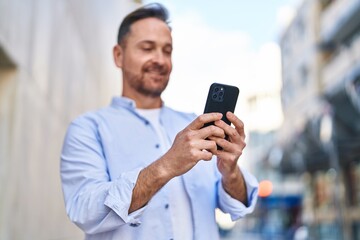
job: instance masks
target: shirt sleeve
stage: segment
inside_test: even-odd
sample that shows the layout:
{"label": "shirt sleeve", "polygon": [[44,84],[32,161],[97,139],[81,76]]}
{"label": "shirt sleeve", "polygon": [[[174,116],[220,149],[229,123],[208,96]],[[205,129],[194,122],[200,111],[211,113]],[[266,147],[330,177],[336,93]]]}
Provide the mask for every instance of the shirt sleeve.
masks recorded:
{"label": "shirt sleeve", "polygon": [[143,212],[145,207],[142,208],[129,214],[128,213],[130,206],[132,196],[132,192],[139,174],[142,169],[138,168],[132,171],[123,173],[115,182],[115,183],[110,186],[107,196],[106,196],[104,204],[110,208],[127,223],[129,223],[133,225],[137,225],[141,224],[139,219]]}
{"label": "shirt sleeve", "polygon": [[258,182],[254,176],[247,171],[243,169],[241,169],[245,182],[247,191],[248,206],[246,206],[240,201],[231,197],[224,189],[222,185],[221,180],[218,183],[218,192],[219,206],[222,211],[231,215],[231,219],[234,221],[245,216],[246,215],[253,212],[257,201],[258,191]]}
{"label": "shirt sleeve", "polygon": [[100,139],[97,130],[96,125],[93,120],[81,118],[76,120],[70,125],[66,134],[62,151],[60,169],[62,185],[66,209],[69,218],[87,234],[93,234],[112,230],[124,224],[140,224],[139,218],[145,207],[130,214],[127,213],[131,202],[132,192],[140,172],[141,168],[134,169],[128,172],[124,172],[118,179],[111,181],[109,177]]}

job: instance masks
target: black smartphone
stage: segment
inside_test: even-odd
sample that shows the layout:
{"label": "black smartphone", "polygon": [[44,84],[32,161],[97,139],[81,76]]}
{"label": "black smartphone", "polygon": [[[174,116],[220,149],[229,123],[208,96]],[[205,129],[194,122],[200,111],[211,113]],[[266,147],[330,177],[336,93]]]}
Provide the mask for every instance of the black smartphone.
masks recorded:
{"label": "black smartphone", "polygon": [[[227,85],[219,83],[213,83],[210,87],[204,111],[204,113],[217,112],[222,113],[223,115],[222,120],[231,126],[231,122],[226,118],[226,114],[228,111],[233,112],[234,112],[237,101],[237,100],[239,93],[239,89],[235,86]],[[209,123],[204,126],[205,127],[210,125],[214,123]]]}

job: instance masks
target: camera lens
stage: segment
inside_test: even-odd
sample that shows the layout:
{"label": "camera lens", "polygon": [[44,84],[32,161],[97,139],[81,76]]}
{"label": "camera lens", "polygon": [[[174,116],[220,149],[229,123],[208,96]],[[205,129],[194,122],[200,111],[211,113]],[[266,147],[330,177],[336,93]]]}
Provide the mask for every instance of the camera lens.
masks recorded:
{"label": "camera lens", "polygon": [[214,91],[217,92],[219,91],[219,88],[217,87],[215,87]]}
{"label": "camera lens", "polygon": [[217,98],[217,94],[213,94],[212,98],[215,99]]}
{"label": "camera lens", "polygon": [[223,96],[224,92],[219,92],[219,96]]}

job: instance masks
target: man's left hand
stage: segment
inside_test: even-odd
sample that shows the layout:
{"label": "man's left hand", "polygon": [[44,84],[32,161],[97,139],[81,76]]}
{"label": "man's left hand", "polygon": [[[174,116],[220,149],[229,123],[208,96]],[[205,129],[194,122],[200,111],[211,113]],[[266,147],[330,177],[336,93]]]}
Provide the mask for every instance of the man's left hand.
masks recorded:
{"label": "man's left hand", "polygon": [[230,112],[227,112],[226,116],[229,121],[234,125],[234,127],[230,126],[221,120],[215,121],[215,125],[223,129],[226,135],[227,135],[227,139],[220,138],[216,137],[209,137],[213,140],[223,149],[221,150],[217,150],[215,154],[217,157],[217,166],[219,170],[223,177],[222,179],[222,183],[225,190],[229,194],[234,198],[238,199],[246,205],[247,205],[247,194],[245,182],[242,175],[241,171],[238,165],[238,161],[246,145],[245,140],[244,124],[237,116]]}

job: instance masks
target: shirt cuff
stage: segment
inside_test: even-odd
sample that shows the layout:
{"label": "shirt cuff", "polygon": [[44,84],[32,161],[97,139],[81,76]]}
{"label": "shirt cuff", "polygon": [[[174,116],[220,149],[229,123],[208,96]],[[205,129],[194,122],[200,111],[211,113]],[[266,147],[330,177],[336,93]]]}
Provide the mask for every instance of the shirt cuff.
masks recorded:
{"label": "shirt cuff", "polygon": [[137,226],[141,224],[140,218],[142,214],[146,207],[145,206],[129,214],[128,212],[131,203],[133,190],[135,186],[139,174],[142,168],[137,168],[133,170],[122,174],[121,174],[119,178],[115,180],[107,193],[104,204],[111,209],[126,223],[130,223],[130,225]]}
{"label": "shirt cuff", "polygon": [[248,206],[246,206],[240,201],[230,196],[224,189],[220,180],[218,185],[219,197],[219,204],[221,208],[224,212],[229,213],[231,216],[232,221],[234,221],[245,216],[246,215],[253,212],[257,201],[258,191],[258,182],[254,176],[245,170],[241,169],[246,186],[247,192]]}

